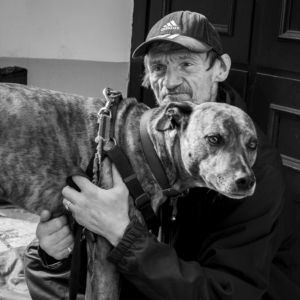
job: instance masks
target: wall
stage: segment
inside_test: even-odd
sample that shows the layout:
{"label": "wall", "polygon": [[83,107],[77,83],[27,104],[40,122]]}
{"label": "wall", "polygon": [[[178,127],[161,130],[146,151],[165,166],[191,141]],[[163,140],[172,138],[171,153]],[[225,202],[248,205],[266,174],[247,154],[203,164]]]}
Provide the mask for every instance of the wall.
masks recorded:
{"label": "wall", "polygon": [[121,91],[125,97],[127,92],[131,40],[133,1],[129,0],[37,0],[0,0],[0,68],[17,65],[28,69],[28,84],[46,88],[89,96],[97,96],[102,95],[102,90],[107,86]]}

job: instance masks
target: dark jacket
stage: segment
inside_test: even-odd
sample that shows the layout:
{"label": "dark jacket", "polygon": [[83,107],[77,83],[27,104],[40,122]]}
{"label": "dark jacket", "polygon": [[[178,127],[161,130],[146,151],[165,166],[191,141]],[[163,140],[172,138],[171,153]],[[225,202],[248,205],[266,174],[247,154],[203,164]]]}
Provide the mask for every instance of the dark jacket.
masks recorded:
{"label": "dark jacket", "polygon": [[[203,188],[192,190],[188,196],[179,200],[177,218],[175,222],[171,221],[171,208],[167,202],[162,208],[163,242],[158,242],[155,236],[134,219],[130,224],[123,239],[110,253],[108,259],[115,265],[125,279],[122,288],[121,299],[166,299],[207,300],[211,299],[250,300],[268,299],[277,300],[300,300],[300,209],[288,197],[281,158],[278,152],[261,131],[257,128],[259,142],[258,155],[253,169],[258,183],[254,195],[243,200],[235,200],[224,197],[213,191]],[[40,262],[35,267],[47,273],[37,257],[37,245],[30,248],[25,256],[27,268],[26,275],[32,297],[38,288],[32,279],[37,275],[32,269],[33,263]],[[226,102],[245,109],[244,103],[235,92],[225,85],[220,85],[218,102]],[[65,261],[60,267],[65,271],[69,269]],[[34,297],[32,299],[51,299]]]}

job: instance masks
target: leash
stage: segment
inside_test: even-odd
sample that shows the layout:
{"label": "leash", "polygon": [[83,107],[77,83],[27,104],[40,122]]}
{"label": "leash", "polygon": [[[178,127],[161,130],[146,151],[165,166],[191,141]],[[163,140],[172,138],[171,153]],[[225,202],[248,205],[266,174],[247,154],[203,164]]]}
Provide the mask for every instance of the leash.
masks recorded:
{"label": "leash", "polygon": [[[116,114],[119,103],[123,98],[120,92],[116,92],[109,88],[105,88],[103,93],[107,101],[105,106],[98,111],[98,121],[99,125],[98,134],[96,141],[98,143],[96,151],[89,163],[85,173],[80,167],[73,167],[66,180],[66,184],[79,192],[80,190],[71,177],[77,175],[85,177],[98,186],[99,180],[99,173],[103,156],[102,145],[104,137],[113,136],[115,118],[112,119]],[[69,300],[76,300],[78,292],[81,264],[81,249],[80,245],[85,229],[84,227],[75,221],[74,226],[74,233],[75,237],[71,263],[69,290]],[[92,232],[87,231],[92,242],[95,242],[95,238]]]}
{"label": "leash", "polygon": [[154,109],[151,109],[144,112],[141,119],[140,126],[140,133],[143,151],[149,166],[154,176],[161,187],[164,195],[168,197],[172,198],[173,206],[173,212],[171,220],[174,221],[176,220],[176,213],[177,211],[175,207],[179,197],[184,197],[188,194],[189,190],[187,190],[183,193],[178,191],[171,187],[168,179],[164,169],[159,158],[158,157],[153,144],[149,136],[147,129],[147,124],[149,123],[152,113]]}
{"label": "leash", "polygon": [[92,182],[98,186],[99,186],[100,182],[99,173],[101,168],[101,164],[104,158],[103,148],[106,143],[114,138],[114,132],[116,116],[118,107],[120,102],[123,98],[120,92],[111,90],[110,88],[106,88],[102,91],[106,101],[105,106],[101,108],[98,114],[98,121],[99,125],[98,134],[95,140],[97,144],[97,149],[94,157],[93,180]]}

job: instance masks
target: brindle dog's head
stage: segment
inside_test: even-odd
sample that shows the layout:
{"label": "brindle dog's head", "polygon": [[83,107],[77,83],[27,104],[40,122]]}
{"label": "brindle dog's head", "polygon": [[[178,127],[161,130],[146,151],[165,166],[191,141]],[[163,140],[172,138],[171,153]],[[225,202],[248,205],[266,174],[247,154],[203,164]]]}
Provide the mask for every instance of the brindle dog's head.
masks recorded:
{"label": "brindle dog's head", "polygon": [[240,199],[253,194],[255,189],[256,182],[254,174],[251,168],[255,161],[257,153],[257,137],[255,128],[253,123],[249,116],[241,110],[228,104],[216,103],[212,102],[195,105],[189,102],[182,103],[171,103],[166,107],[164,115],[157,124],[156,128],[171,131],[175,130],[180,140],[180,146],[181,156],[185,169],[193,179],[191,181],[198,186],[210,188],[230,198]]}

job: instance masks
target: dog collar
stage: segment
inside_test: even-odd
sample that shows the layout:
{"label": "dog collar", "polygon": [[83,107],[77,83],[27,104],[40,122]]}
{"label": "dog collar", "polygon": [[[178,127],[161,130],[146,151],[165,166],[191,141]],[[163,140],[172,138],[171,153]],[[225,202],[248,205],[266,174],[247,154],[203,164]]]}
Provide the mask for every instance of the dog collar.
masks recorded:
{"label": "dog collar", "polygon": [[140,126],[140,134],[142,145],[143,151],[149,166],[155,178],[161,187],[164,195],[168,197],[177,198],[187,196],[188,190],[182,193],[175,189],[171,187],[168,179],[164,169],[159,158],[158,157],[148,133],[147,129],[147,125],[154,109],[151,109],[144,112],[141,119]]}

